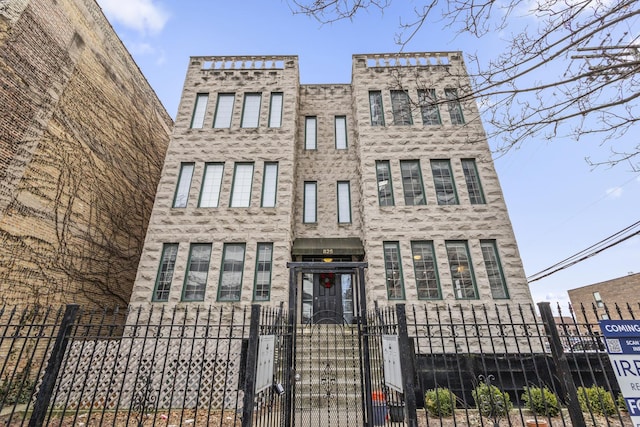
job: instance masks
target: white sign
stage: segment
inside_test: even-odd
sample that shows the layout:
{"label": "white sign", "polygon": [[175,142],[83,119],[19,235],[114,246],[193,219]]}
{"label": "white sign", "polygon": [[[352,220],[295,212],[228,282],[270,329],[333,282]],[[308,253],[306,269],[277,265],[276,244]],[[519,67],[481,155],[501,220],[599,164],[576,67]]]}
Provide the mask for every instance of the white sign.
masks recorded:
{"label": "white sign", "polygon": [[403,385],[399,352],[398,335],[382,335],[383,357],[383,363],[385,379],[385,385],[403,394]]}
{"label": "white sign", "polygon": [[265,335],[259,337],[259,343],[256,374],[255,387],[255,392],[256,394],[270,387],[273,381],[273,370],[275,350],[275,335]]}

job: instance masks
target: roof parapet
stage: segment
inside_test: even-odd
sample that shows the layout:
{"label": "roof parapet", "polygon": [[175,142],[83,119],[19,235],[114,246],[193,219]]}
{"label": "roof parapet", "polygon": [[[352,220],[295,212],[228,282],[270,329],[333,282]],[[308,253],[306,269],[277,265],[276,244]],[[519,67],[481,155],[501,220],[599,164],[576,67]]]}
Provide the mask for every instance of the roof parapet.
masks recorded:
{"label": "roof parapet", "polygon": [[202,56],[200,57],[191,57],[191,67],[200,65],[201,70],[275,70],[296,67],[298,56]]}

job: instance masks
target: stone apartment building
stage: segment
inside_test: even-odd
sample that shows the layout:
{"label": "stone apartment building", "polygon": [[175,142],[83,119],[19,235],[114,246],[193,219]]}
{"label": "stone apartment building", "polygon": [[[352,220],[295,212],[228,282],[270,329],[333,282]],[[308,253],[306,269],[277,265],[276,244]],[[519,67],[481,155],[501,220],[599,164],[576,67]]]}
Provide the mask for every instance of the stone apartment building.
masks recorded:
{"label": "stone apartment building", "polygon": [[173,122],[94,0],[6,0],[0,2],[0,303],[37,303],[41,304],[78,303],[105,306],[124,305],[128,303]]}
{"label": "stone apartment building", "polygon": [[[405,302],[471,305],[479,303],[503,304],[532,302],[503,196],[474,99],[468,97],[469,83],[461,52],[353,55],[351,84],[300,84],[297,56],[191,57],[175,125],[166,157],[131,301],[132,306],[178,306],[222,304],[278,303],[290,301],[288,262],[324,263],[365,262],[365,293],[368,306]],[[304,273],[295,278],[298,319],[313,320],[319,312],[329,313],[329,322],[349,322],[353,317],[355,276],[336,269]]]}

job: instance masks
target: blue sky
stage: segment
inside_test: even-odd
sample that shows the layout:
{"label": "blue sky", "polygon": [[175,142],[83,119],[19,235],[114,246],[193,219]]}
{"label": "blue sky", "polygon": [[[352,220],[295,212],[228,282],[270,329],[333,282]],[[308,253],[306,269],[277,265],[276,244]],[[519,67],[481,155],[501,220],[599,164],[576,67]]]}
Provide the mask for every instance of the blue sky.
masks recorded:
{"label": "blue sky", "polygon": [[[203,55],[298,55],[302,83],[350,83],[351,55],[359,53],[392,53],[399,49],[394,42],[401,16],[407,17],[418,1],[398,1],[383,14],[376,10],[365,11],[352,20],[323,25],[305,15],[293,15],[285,0],[125,0],[98,0],[108,18],[171,116],[175,118],[189,57]],[[640,220],[640,175],[626,166],[591,168],[585,160],[589,155],[601,160],[608,155],[598,140],[555,140],[531,139],[521,147],[495,159],[496,165],[527,276],[534,274]],[[582,263],[530,284],[535,301],[566,301],[568,289],[640,272],[640,236],[636,236]],[[499,50],[501,34],[493,34],[482,42],[466,37],[456,37],[451,29],[443,29],[441,23],[425,26],[404,51],[443,51],[460,50],[466,53],[476,53],[485,61]]]}

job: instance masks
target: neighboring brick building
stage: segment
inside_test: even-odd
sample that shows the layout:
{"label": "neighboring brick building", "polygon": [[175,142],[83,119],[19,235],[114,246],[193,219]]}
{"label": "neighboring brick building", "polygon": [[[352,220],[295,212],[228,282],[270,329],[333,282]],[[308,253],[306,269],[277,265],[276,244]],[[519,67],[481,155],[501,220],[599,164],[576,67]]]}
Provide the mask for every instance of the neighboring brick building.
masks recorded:
{"label": "neighboring brick building", "polygon": [[94,0],[8,0],[0,2],[0,303],[33,302],[44,304],[77,302],[110,306],[128,303],[172,125],[168,114]]}
{"label": "neighboring brick building", "polygon": [[596,324],[599,320],[606,319],[620,319],[616,305],[622,310],[624,319],[630,318],[627,307],[630,307],[638,316],[640,309],[639,301],[637,296],[640,295],[640,273],[636,273],[614,279],[593,284],[569,290],[568,293],[576,321],[581,324],[587,323]]}
{"label": "neighboring brick building", "polygon": [[[480,303],[532,303],[509,217],[475,101],[457,96],[470,88],[461,52],[354,55],[352,83],[300,85],[297,57],[191,57],[177,119],[165,161],[131,303],[137,306],[162,303],[167,305],[265,302],[276,303],[289,300],[289,261],[328,262],[366,261],[366,301],[391,302]],[[338,322],[352,317],[354,276],[337,271],[333,273],[310,273],[298,278],[298,307],[302,320],[309,320],[321,309],[333,310]]]}

